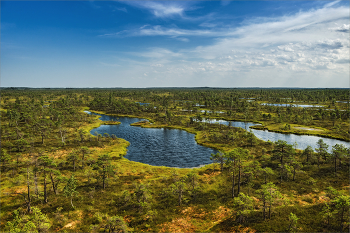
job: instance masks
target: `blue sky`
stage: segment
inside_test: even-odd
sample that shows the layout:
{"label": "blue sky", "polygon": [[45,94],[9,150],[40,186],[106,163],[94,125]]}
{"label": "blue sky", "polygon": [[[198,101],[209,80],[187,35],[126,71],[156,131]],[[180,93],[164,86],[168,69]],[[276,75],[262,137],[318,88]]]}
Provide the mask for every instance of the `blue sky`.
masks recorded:
{"label": "blue sky", "polygon": [[349,87],[349,22],[350,18],[349,1],[36,1],[1,1],[1,87],[38,87],[196,87],[200,86],[223,87]]}

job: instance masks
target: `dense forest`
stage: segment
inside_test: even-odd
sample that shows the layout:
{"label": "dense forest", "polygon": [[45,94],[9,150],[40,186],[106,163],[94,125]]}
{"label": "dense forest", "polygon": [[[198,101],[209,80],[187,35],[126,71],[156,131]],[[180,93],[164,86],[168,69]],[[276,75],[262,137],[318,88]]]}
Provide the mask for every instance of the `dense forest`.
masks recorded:
{"label": "dense forest", "polygon": [[[228,125],[210,124],[202,119],[218,119],[261,123],[253,128],[288,134],[305,134],[350,141],[349,118],[349,93],[347,89],[230,89],[196,88],[104,89],[49,89],[3,88],[1,92],[1,199],[0,226],[1,232],[215,232],[349,232],[349,167],[350,149],[338,144],[331,147],[320,139],[315,150],[311,146],[302,151],[282,140],[274,142],[260,140],[250,131]],[[103,124],[119,124],[99,120],[99,116],[87,114],[86,110],[97,113],[118,116],[139,117],[148,120],[133,124],[133,127],[181,129],[194,134],[198,144],[217,149],[219,153],[210,155],[213,163],[199,168],[181,168],[161,167],[130,161],[125,158],[129,142],[114,135],[89,134],[91,130]]]}

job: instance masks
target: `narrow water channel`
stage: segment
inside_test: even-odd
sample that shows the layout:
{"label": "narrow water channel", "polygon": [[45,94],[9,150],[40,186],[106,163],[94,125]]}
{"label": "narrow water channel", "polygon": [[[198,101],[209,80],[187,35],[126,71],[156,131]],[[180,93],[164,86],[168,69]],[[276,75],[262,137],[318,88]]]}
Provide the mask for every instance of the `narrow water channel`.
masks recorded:
{"label": "narrow water channel", "polygon": [[210,123],[214,123],[226,125],[230,125],[235,127],[239,127],[248,130],[252,131],[256,137],[264,141],[268,141],[269,140],[273,142],[280,140],[283,140],[292,145],[296,142],[297,144],[296,148],[304,150],[309,144],[313,149],[317,148],[317,140],[322,139],[329,147],[329,152],[331,152],[332,146],[338,144],[342,144],[346,147],[350,148],[350,143],[345,141],[317,136],[307,135],[286,134],[271,132],[267,130],[263,130],[249,129],[250,126],[259,125],[251,122],[229,121],[212,119],[207,121]]}

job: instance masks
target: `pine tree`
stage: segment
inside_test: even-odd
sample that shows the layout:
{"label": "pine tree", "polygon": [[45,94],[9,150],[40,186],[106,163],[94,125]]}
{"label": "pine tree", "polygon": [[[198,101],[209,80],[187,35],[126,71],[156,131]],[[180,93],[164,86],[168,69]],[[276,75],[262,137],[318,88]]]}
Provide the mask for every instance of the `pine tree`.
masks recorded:
{"label": "pine tree", "polygon": [[70,202],[73,208],[75,208],[72,202],[74,196],[77,196],[78,192],[76,190],[77,186],[77,182],[74,176],[75,175],[71,175],[71,176],[68,180],[66,185],[63,190],[64,194],[67,198],[70,198]]}

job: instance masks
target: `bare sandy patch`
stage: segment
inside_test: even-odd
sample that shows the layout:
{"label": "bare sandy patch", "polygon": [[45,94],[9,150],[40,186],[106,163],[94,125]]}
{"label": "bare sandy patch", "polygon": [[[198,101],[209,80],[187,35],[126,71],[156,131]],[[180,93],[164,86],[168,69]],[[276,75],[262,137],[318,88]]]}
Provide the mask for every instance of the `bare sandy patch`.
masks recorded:
{"label": "bare sandy patch", "polygon": [[64,228],[71,228],[75,227],[75,226],[78,222],[79,221],[74,221],[72,222],[71,222],[65,225]]}
{"label": "bare sandy patch", "polygon": [[303,127],[293,127],[296,129],[306,130],[317,131],[322,131],[324,130],[311,128]]}

